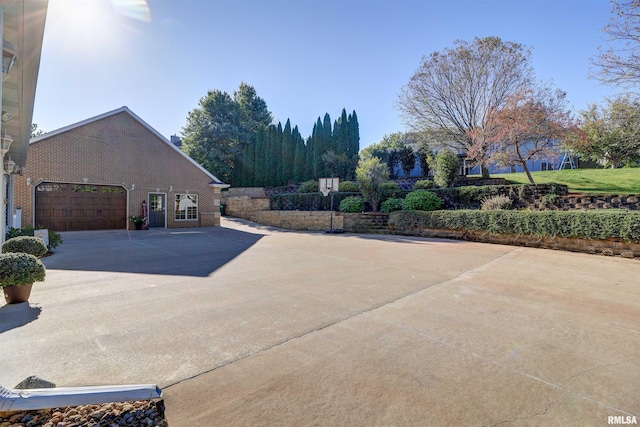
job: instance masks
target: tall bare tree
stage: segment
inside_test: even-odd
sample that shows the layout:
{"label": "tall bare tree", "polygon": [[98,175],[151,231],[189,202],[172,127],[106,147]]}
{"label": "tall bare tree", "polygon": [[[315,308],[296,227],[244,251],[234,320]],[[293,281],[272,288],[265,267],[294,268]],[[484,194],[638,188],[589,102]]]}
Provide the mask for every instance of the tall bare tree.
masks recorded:
{"label": "tall bare tree", "polygon": [[608,48],[599,47],[599,53],[596,57],[592,58],[592,62],[595,67],[591,76],[599,79],[602,83],[631,88],[640,84],[640,2],[636,0],[612,0],[612,19],[602,30],[608,35],[610,44]]}
{"label": "tall bare tree", "polygon": [[[489,112],[494,111],[504,105],[506,99],[528,84],[532,80],[533,72],[530,62],[531,50],[525,46],[517,43],[503,41],[498,37],[475,38],[472,42],[457,40],[452,48],[447,48],[440,52],[433,52],[427,57],[423,57],[421,65],[407,85],[402,88],[397,105],[406,123],[413,131],[430,133],[431,140],[442,146],[447,146],[458,151],[467,151],[475,145],[474,129],[484,127],[489,116]],[[486,164],[487,158],[480,160],[483,176],[489,176]]]}

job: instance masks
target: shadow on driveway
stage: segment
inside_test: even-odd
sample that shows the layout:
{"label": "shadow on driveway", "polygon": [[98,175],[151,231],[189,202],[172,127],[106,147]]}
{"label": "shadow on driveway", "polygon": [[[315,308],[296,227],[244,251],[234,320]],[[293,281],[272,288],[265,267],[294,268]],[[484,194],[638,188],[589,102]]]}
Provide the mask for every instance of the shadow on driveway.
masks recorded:
{"label": "shadow on driveway", "polygon": [[219,227],[210,228],[180,229],[154,229],[138,231],[117,230],[99,231],[67,232],[61,233],[64,243],[57,247],[54,255],[43,259],[43,263],[49,269],[121,272],[170,275],[181,275],[205,277],[224,265],[256,243],[264,235]]}
{"label": "shadow on driveway", "polygon": [[27,302],[22,303],[0,306],[0,334],[27,324],[37,319],[40,314],[42,309],[40,307],[31,305]]}

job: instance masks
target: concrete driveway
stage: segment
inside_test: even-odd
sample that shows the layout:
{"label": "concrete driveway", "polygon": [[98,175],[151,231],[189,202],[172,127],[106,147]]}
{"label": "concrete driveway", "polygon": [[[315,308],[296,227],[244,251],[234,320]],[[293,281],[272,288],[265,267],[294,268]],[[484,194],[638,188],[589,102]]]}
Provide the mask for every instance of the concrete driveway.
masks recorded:
{"label": "concrete driveway", "polygon": [[30,304],[0,307],[0,384],[11,387],[29,375],[37,375],[60,386],[152,382],[164,389],[170,426],[284,425],[288,426],[461,425],[607,425],[610,420],[640,420],[640,261],[554,251],[433,239],[288,232],[225,218],[220,229],[64,233],[57,254],[44,260],[48,268],[46,283],[35,284]]}

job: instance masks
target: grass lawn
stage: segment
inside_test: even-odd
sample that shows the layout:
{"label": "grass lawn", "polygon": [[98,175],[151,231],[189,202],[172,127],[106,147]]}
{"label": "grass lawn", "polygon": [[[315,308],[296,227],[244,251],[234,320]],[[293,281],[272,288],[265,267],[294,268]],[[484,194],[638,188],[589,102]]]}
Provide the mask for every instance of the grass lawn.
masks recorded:
{"label": "grass lawn", "polygon": [[[549,183],[554,182],[567,185],[570,192],[593,193],[622,194],[640,194],[640,168],[624,168],[620,169],[582,169],[547,171],[533,172],[532,175],[537,184]],[[509,173],[507,174],[493,174],[492,177],[502,177],[506,179],[508,183],[517,184],[524,184],[529,183],[528,179],[525,173]]]}

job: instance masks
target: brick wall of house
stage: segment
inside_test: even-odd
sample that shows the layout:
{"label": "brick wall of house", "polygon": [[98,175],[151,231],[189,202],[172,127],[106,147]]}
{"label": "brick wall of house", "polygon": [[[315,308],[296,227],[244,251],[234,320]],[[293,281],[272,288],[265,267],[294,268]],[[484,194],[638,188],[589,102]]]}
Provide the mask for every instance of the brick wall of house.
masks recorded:
{"label": "brick wall of house", "polygon": [[[22,207],[22,225],[34,225],[34,187],[41,182],[52,182],[123,186],[128,192],[128,215],[141,215],[141,202],[148,199],[148,193],[165,193],[167,201],[167,227],[220,226],[220,189],[210,187],[211,178],[129,114],[123,111],[30,144],[24,176],[15,176],[15,207]],[[174,214],[176,193],[198,194],[199,214],[197,220],[176,221]]]}

